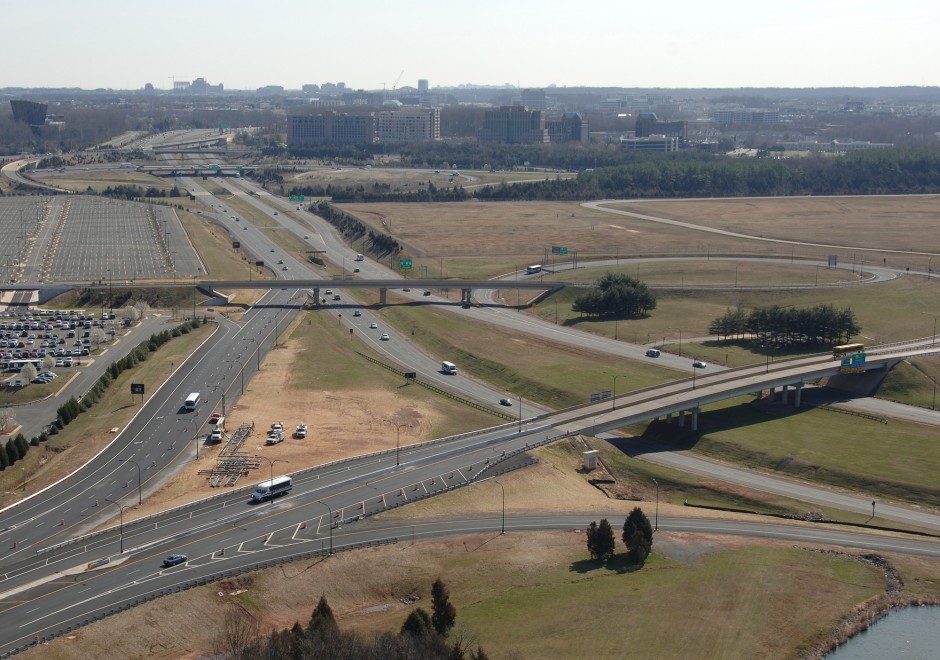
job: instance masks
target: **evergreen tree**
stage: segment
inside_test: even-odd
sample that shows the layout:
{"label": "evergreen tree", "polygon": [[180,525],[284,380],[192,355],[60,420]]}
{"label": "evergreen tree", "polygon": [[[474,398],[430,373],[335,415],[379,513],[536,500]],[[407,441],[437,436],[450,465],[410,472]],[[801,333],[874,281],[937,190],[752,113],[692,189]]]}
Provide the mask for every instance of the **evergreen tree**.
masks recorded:
{"label": "evergreen tree", "polygon": [[630,560],[635,563],[642,563],[648,556],[652,548],[653,532],[652,526],[648,519],[639,507],[635,507],[626,518],[623,528],[622,541],[627,548]]}
{"label": "evergreen tree", "polygon": [[418,607],[409,614],[402,626],[400,633],[401,636],[409,635],[420,638],[426,638],[433,635],[434,631],[431,618],[423,608]]}
{"label": "evergreen tree", "polygon": [[441,636],[446,636],[449,630],[454,626],[456,617],[456,610],[449,600],[449,590],[439,577],[432,585],[432,615],[431,619],[434,630]]}
{"label": "evergreen tree", "polygon": [[313,612],[307,628],[307,634],[309,638],[318,635],[328,637],[335,636],[339,631],[335,617],[324,595],[321,595],[317,605]]}
{"label": "evergreen tree", "polygon": [[19,453],[16,447],[12,438],[9,438],[4,446],[4,450],[7,456],[8,460],[8,465],[11,466],[15,464],[19,458]]}
{"label": "evergreen tree", "polygon": [[594,521],[591,522],[587,531],[587,545],[592,558],[596,560],[606,561],[613,556],[615,544],[613,532],[609,523],[606,519],[602,519],[599,524]]}

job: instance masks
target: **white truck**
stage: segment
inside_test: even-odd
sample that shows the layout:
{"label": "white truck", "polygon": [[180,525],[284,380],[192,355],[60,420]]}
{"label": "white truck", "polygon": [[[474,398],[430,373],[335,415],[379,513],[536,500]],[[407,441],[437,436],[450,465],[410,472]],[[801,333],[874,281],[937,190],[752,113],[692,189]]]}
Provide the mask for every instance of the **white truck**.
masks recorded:
{"label": "white truck", "polygon": [[364,255],[360,253],[357,253],[355,260],[356,262],[360,262],[364,261]]}
{"label": "white truck", "polygon": [[441,363],[441,373],[449,375],[457,375],[457,368],[455,364],[446,360]]}
{"label": "white truck", "polygon": [[269,434],[266,440],[266,445],[274,445],[279,443],[283,441],[284,437],[283,430],[272,429]]}
{"label": "white truck", "polygon": [[307,434],[307,426],[304,422],[297,425],[294,433],[294,437],[298,439],[302,439],[306,438]]}

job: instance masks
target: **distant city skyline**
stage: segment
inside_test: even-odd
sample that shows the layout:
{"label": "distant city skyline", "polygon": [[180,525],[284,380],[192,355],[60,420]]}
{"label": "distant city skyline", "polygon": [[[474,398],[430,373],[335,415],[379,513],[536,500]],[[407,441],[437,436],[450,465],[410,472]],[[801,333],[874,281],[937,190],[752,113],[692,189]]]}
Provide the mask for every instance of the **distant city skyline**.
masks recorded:
{"label": "distant city skyline", "polygon": [[788,3],[755,4],[741,0],[631,4],[602,0],[580,3],[522,0],[510,3],[481,0],[471,4],[431,4],[414,0],[325,4],[283,0],[270,6],[238,0],[205,4],[167,0],[158,5],[108,0],[47,0],[39,6],[20,1],[5,3],[0,37],[8,63],[0,77],[0,87],[61,87],[139,89],[149,82],[157,89],[171,89],[174,80],[191,81],[201,77],[213,85],[249,90],[272,84],[298,90],[302,85],[344,82],[348,89],[417,88],[419,79],[428,79],[430,89],[468,84],[541,88],[560,86],[675,88],[940,86],[940,42],[934,33],[940,22],[939,6],[925,0],[898,0],[888,3],[865,0],[794,0]]}

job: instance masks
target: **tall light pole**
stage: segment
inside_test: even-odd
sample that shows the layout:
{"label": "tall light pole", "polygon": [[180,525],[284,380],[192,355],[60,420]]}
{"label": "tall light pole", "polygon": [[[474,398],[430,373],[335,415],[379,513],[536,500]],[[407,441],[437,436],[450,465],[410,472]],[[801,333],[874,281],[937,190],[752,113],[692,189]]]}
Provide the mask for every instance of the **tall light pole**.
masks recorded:
{"label": "tall light pole", "polygon": [[120,539],[119,552],[123,555],[123,511],[129,508],[135,508],[131,505],[126,505],[122,506],[117,502],[108,498],[105,499],[110,502],[114,504],[119,507],[120,511],[119,535]]}
{"label": "tall light pole", "polygon": [[196,275],[192,275],[193,283],[193,318],[196,319],[196,298],[197,294],[196,283]]}
{"label": "tall light pole", "polygon": [[616,410],[616,384],[617,378],[624,377],[628,377],[625,375],[614,375],[613,378],[612,401],[612,410]]}
{"label": "tall light pole", "polygon": [[141,480],[141,469],[139,463],[131,459],[123,458],[118,461],[133,463],[137,468],[138,474],[138,485],[139,505],[142,505]]}
{"label": "tall light pole", "polygon": [[330,506],[322,500],[318,500],[317,502],[327,507],[329,514],[328,524],[329,530],[330,547],[329,554],[331,557],[333,554],[333,535],[332,510]]}
{"label": "tall light pole", "polygon": [[500,486],[502,493],[502,506],[501,529],[501,535],[505,533],[505,490],[502,484],[498,480],[494,479],[495,483]]}
{"label": "tall light pole", "polygon": [[396,428],[396,466],[400,466],[400,432],[401,428],[414,428],[407,424],[400,424],[393,422],[389,420],[382,420]]}
{"label": "tall light pole", "polygon": [[[269,484],[273,486],[273,465],[278,462],[290,463],[285,459],[272,459],[264,456],[256,455],[254,457],[264,460],[268,461],[270,466],[270,480]],[[276,498],[271,498],[272,505]]]}
{"label": "tall light pole", "polygon": [[659,486],[658,482],[655,477],[652,479],[656,486],[656,501],[654,523],[654,531],[658,530],[658,518],[659,496]]}
{"label": "tall light pole", "polygon": [[109,313],[113,312],[113,308],[112,285],[112,273],[111,268],[107,269],[109,281]]}
{"label": "tall light pole", "polygon": [[681,358],[682,352],[682,333],[681,328],[671,328],[669,329],[674,329],[678,331],[679,335],[679,341],[678,354]]}
{"label": "tall light pole", "polygon": [[[261,372],[260,371],[260,345],[256,348],[257,360],[257,371]],[[255,338],[243,338],[243,341],[247,341],[251,342],[258,343]]]}
{"label": "tall light pole", "polygon": [[735,264],[735,274],[734,287],[736,288],[738,285],[738,272],[739,264]]}
{"label": "tall light pole", "polygon": [[522,431],[523,409],[523,397],[519,394],[519,413],[518,428],[518,432],[521,433]]}

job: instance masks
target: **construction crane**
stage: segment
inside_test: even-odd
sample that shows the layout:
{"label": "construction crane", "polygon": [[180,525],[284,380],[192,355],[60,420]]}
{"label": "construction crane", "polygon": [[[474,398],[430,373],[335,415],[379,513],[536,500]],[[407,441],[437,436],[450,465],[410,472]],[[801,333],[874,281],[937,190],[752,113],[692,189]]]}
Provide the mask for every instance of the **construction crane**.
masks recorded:
{"label": "construction crane", "polygon": [[404,72],[404,68],[399,74],[394,83],[390,91],[394,91],[397,87],[400,80]]}

